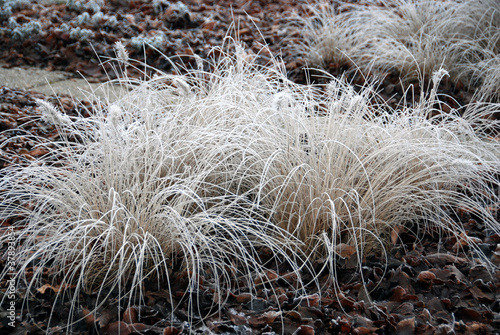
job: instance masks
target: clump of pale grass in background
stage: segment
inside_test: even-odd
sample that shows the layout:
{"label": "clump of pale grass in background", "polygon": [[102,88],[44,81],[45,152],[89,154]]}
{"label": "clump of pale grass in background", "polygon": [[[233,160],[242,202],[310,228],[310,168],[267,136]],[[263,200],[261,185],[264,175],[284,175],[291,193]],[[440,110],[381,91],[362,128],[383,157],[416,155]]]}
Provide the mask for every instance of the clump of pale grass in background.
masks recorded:
{"label": "clump of pale grass in background", "polygon": [[498,1],[480,1],[387,0],[377,4],[372,2],[357,4],[338,2],[318,2],[312,6],[313,16],[299,21],[305,23],[304,40],[301,51],[313,65],[323,65],[329,62],[335,62],[340,64],[355,65],[364,71],[385,72],[396,72],[408,80],[430,79],[434,71],[444,67],[450,74],[450,79],[456,81],[460,80],[474,88],[481,88],[481,94],[485,99],[498,97],[498,72],[500,5]]}
{"label": "clump of pale grass in background", "polygon": [[352,57],[356,52],[357,46],[361,44],[363,40],[362,29],[359,24],[355,24],[357,20],[353,12],[348,10],[342,11],[336,6],[327,2],[319,2],[308,7],[313,15],[307,18],[297,17],[297,24],[302,27],[302,32],[303,36],[302,43],[296,46],[299,54],[303,54],[312,66],[325,66],[330,62],[351,65]]}
{"label": "clump of pale grass in background", "polygon": [[[100,304],[109,296],[121,298],[121,306],[142,302],[145,281],[155,280],[169,287],[172,268],[185,268],[190,284],[186,292],[197,292],[201,278],[214,289],[222,305],[228,290],[237,290],[242,281],[253,291],[253,279],[270,264],[262,264],[259,253],[266,249],[278,260],[285,262],[299,275],[301,270],[311,271],[309,261],[324,258],[334,281],[336,268],[336,245],[342,242],[355,248],[360,261],[372,250],[385,246],[392,229],[398,225],[417,225],[430,226],[467,239],[463,228],[448,213],[461,205],[471,208],[491,231],[500,233],[498,223],[484,207],[499,200],[492,187],[498,184],[493,175],[500,167],[499,142],[488,140],[481,119],[492,107],[470,108],[463,118],[453,113],[445,120],[430,119],[437,94],[434,89],[414,107],[400,110],[369,104],[373,93],[368,87],[358,92],[341,80],[332,78],[325,93],[314,87],[295,84],[287,80],[281,62],[258,67],[244,49],[236,45],[234,54],[222,57],[211,72],[203,72],[202,66],[183,75],[161,74],[138,84],[125,96],[87,118],[66,119],[52,107],[40,102],[50,120],[58,120],[62,131],[77,139],[56,144],[47,155],[25,168],[10,168],[2,170],[0,218],[22,216],[16,238],[18,245],[18,279],[33,289],[41,282],[44,267],[52,267],[52,278],[57,284],[74,284],[73,307],[79,307],[78,291],[98,293]],[[127,66],[128,59],[117,44],[121,66]],[[202,314],[195,300],[190,301],[191,314]],[[26,268],[37,265],[31,278],[23,278]],[[434,79],[435,87],[444,73],[439,72]]]}
{"label": "clump of pale grass in background", "polygon": [[472,40],[473,42],[456,47],[462,61],[459,65],[461,72],[459,76],[473,86],[479,86],[478,95],[481,100],[498,100],[500,96],[500,10],[500,2],[492,0],[485,0],[483,1],[473,1],[465,2],[461,9],[465,18],[461,24],[467,35],[464,41]]}

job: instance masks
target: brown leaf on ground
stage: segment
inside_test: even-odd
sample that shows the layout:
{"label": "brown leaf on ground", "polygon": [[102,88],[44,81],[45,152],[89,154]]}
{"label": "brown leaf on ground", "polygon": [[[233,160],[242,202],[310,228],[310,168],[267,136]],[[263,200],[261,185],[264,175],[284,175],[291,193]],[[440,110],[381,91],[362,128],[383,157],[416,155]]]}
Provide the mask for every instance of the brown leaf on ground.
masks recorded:
{"label": "brown leaf on ground", "polygon": [[285,314],[286,316],[292,320],[296,321],[300,321],[302,320],[302,316],[299,312],[295,311],[287,311]]}
{"label": "brown leaf on ground", "polygon": [[320,297],[319,294],[315,294],[311,295],[305,296],[299,298],[300,300],[300,304],[301,306],[310,307],[316,307],[318,306],[320,301]]}
{"label": "brown leaf on ground", "polygon": [[308,307],[298,306],[298,310],[302,316],[303,319],[310,319],[315,320],[324,318],[324,313],[317,307]]}
{"label": "brown leaf on ground", "polygon": [[302,325],[292,334],[295,335],[314,335],[315,333],[314,328],[311,326],[306,325]]}
{"label": "brown leaf on ground", "polygon": [[356,253],[356,249],[354,246],[343,243],[340,243],[335,246],[335,253],[340,256],[340,257],[349,259],[352,255]]}
{"label": "brown leaf on ground", "polygon": [[180,333],[182,331],[174,327],[166,327],[163,332],[163,335],[175,335]]}
{"label": "brown leaf on ground", "polygon": [[372,334],[372,332],[369,328],[365,327],[357,327],[353,329],[352,333],[356,335],[365,335]]}
{"label": "brown leaf on ground", "polygon": [[398,323],[396,327],[396,331],[398,335],[408,335],[415,334],[415,318],[413,317],[408,319],[402,320]]}
{"label": "brown leaf on ground", "polygon": [[250,316],[248,319],[248,324],[252,327],[256,328],[260,328],[266,325],[270,325],[273,324],[276,318],[281,315],[281,311],[275,312],[277,311],[269,311],[260,315]]}
{"label": "brown leaf on ground", "polygon": [[150,329],[151,327],[141,323],[128,324],[122,321],[117,321],[110,324],[103,328],[103,334],[108,335],[128,335],[134,333],[139,333],[144,332]]}
{"label": "brown leaf on ground", "polygon": [[99,316],[96,320],[101,328],[105,329],[114,318],[115,320],[116,314],[112,308],[106,308],[104,309],[103,309]]}
{"label": "brown leaf on ground", "polygon": [[231,308],[226,312],[226,313],[233,324],[237,326],[244,326],[248,325],[248,322],[246,317],[244,313],[236,311],[235,309]]}
{"label": "brown leaf on ground", "polygon": [[475,299],[480,302],[483,303],[492,303],[496,301],[495,295],[492,293],[486,293],[482,291],[479,287],[475,286],[468,288],[469,292],[471,292]]}
{"label": "brown leaf on ground", "polygon": [[122,321],[118,321],[101,328],[103,330],[103,334],[106,335],[128,335],[132,333],[132,331],[126,323]]}
{"label": "brown leaf on ground", "polygon": [[469,308],[463,308],[458,310],[455,314],[461,319],[465,322],[484,322],[481,313],[473,309]]}
{"label": "brown leaf on ground", "polygon": [[42,156],[48,153],[49,152],[48,149],[44,148],[37,148],[32,150],[27,153],[29,156],[36,157]]}
{"label": "brown leaf on ground", "polygon": [[271,270],[266,270],[265,272],[260,275],[254,280],[254,284],[257,285],[264,284],[262,283],[267,283],[273,281],[275,281],[279,276],[275,271]]}
{"label": "brown leaf on ground", "polygon": [[391,241],[392,245],[396,245],[401,243],[402,241],[401,237],[399,236],[403,233],[407,233],[407,228],[403,226],[399,225],[397,226],[395,226],[391,231]]}
{"label": "brown leaf on ground", "polygon": [[491,261],[495,266],[499,267],[500,265],[500,251],[495,251],[492,255],[490,261],[491,259]]}
{"label": "brown leaf on ground", "polygon": [[77,285],[65,284],[61,285],[57,285],[53,286],[49,284],[44,284],[43,286],[37,289],[41,294],[45,294],[46,290],[50,289],[51,290],[55,293],[57,293],[60,291],[70,288],[75,288],[76,286]]}
{"label": "brown leaf on ground", "polygon": [[85,324],[86,322],[87,327],[91,328],[95,327],[96,320],[95,319],[94,313],[89,310],[88,308],[84,307],[82,309],[82,313],[84,320]]}
{"label": "brown leaf on ground", "polygon": [[[493,329],[488,325],[483,323],[477,322],[470,322],[464,326],[465,330],[463,333],[466,334],[496,334],[496,331],[498,331],[498,327],[497,329]],[[463,329],[458,329],[461,330]]]}
{"label": "brown leaf on ground", "polygon": [[250,302],[252,299],[253,295],[250,293],[243,293],[236,295],[231,292],[230,291],[230,296],[238,303],[243,303]]}
{"label": "brown leaf on ground", "polygon": [[396,286],[392,291],[393,295],[392,293],[390,300],[393,301],[401,302],[406,295],[407,295],[407,291],[402,287],[400,286]]}
{"label": "brown leaf on ground", "polygon": [[419,273],[417,277],[417,281],[420,283],[424,283],[428,285],[431,285],[433,281],[434,280],[436,279],[436,275],[433,272],[429,271],[423,271]]}
{"label": "brown leaf on ground", "polygon": [[464,258],[458,257],[450,254],[442,253],[434,253],[436,254],[432,254],[425,256],[425,259],[432,264],[438,265],[439,266],[443,266],[447,264],[463,264],[467,262],[468,261]]}
{"label": "brown leaf on ground", "polygon": [[123,321],[128,324],[138,323],[138,315],[137,311],[135,307],[128,307],[123,314]]}

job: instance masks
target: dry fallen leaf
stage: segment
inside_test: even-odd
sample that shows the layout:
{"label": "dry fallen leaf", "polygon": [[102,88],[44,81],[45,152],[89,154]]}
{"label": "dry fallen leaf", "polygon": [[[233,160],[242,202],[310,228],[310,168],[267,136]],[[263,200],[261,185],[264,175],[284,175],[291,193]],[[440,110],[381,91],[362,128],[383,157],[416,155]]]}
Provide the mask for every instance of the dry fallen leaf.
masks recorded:
{"label": "dry fallen leaf", "polygon": [[493,293],[491,294],[486,293],[482,291],[479,287],[475,286],[473,286],[468,288],[469,292],[473,295],[476,300],[482,303],[491,303],[495,302],[495,298]]}
{"label": "dry fallen leaf", "polygon": [[149,330],[151,327],[141,323],[128,324],[122,321],[117,321],[110,324],[103,328],[104,334],[115,335],[128,335],[134,333],[142,333]]}
{"label": "dry fallen leaf", "polygon": [[104,329],[105,328],[108,326],[112,319],[113,320],[115,318],[115,314],[113,310],[110,308],[106,308],[102,310],[99,316],[96,320],[96,322],[98,322],[100,327]]}
{"label": "dry fallen leaf", "polygon": [[106,326],[107,327],[102,327],[104,334],[115,335],[128,335],[132,333],[132,331],[126,323],[122,321],[117,321],[113,323]]}
{"label": "dry fallen leaf", "polygon": [[457,311],[456,314],[460,319],[464,320],[464,322],[482,322],[484,321],[482,315],[477,311],[473,309],[469,308],[462,308]]}
{"label": "dry fallen leaf", "polygon": [[415,334],[415,317],[399,321],[397,325],[396,326],[396,333],[399,335],[410,335]]}
{"label": "dry fallen leaf", "polygon": [[43,286],[37,289],[41,294],[45,294],[45,293],[47,289],[50,289],[55,292],[53,293],[58,293],[59,291],[64,290],[69,288],[73,288],[77,287],[74,285],[66,284],[53,286],[49,284],[44,284]]}
{"label": "dry fallen leaf", "polygon": [[429,271],[423,271],[419,273],[417,277],[417,280],[419,283],[432,284],[432,281],[436,279],[436,275],[433,272]]}
{"label": "dry fallen leaf", "polygon": [[319,294],[312,294],[314,295],[310,295],[298,298],[300,299],[300,304],[301,306],[316,307],[318,306],[320,301],[320,297]]}
{"label": "dry fallen leaf", "polygon": [[230,320],[234,325],[239,326],[244,326],[248,325],[248,322],[246,317],[244,313],[236,311],[235,309],[231,308],[229,310],[228,308],[227,315],[228,315]]}
{"label": "dry fallen leaf", "polygon": [[310,326],[306,325],[302,325],[292,334],[295,335],[314,335],[315,333],[314,328]]}
{"label": "dry fallen leaf", "polygon": [[135,307],[128,307],[123,314],[123,321],[128,324],[130,324],[138,322],[138,315],[137,311]]}
{"label": "dry fallen leaf", "polygon": [[398,225],[399,226],[395,226],[391,231],[391,243],[394,245],[396,245],[400,243],[400,234],[407,231],[406,227]]}
{"label": "dry fallen leaf", "polygon": [[301,321],[302,317],[300,313],[296,311],[287,311],[285,314],[287,317],[293,320],[297,321]]}
{"label": "dry fallen leaf", "polygon": [[495,251],[492,255],[491,257],[491,261],[494,265],[499,266],[500,266],[500,253],[499,251]]}
{"label": "dry fallen leaf", "polygon": [[248,324],[253,327],[255,328],[259,328],[264,326],[273,324],[276,318],[281,315],[281,311],[275,312],[277,311],[269,311],[260,315],[250,316],[248,319]]}
{"label": "dry fallen leaf", "polygon": [[360,335],[367,335],[373,333],[366,327],[358,327],[353,330],[353,334]]}
{"label": "dry fallen leaf", "polygon": [[37,148],[28,152],[28,156],[29,155],[33,157],[36,157],[44,155],[48,153],[49,151],[45,148]]}
{"label": "dry fallen leaf", "polygon": [[356,250],[354,246],[343,243],[342,243],[335,245],[335,253],[340,256],[340,257],[349,259],[352,255],[356,253]]}
{"label": "dry fallen leaf", "polygon": [[266,270],[265,272],[261,274],[254,280],[254,284],[257,285],[274,281],[279,277],[277,273],[274,271],[270,270]]}
{"label": "dry fallen leaf", "polygon": [[425,256],[425,258],[429,263],[437,265],[442,266],[446,265],[447,263],[464,264],[468,261],[464,258],[458,257],[450,254],[442,253],[434,253],[436,254],[432,254]]}
{"label": "dry fallen leaf", "polygon": [[82,309],[82,313],[84,320],[85,324],[90,328],[94,327],[96,322],[94,314],[88,308],[84,307]]}
{"label": "dry fallen leaf", "polygon": [[175,335],[181,332],[182,331],[174,327],[170,326],[171,327],[166,327],[163,332],[163,335]]}
{"label": "dry fallen leaf", "polygon": [[400,302],[403,300],[404,296],[406,296],[407,292],[404,288],[400,286],[396,286],[396,287],[392,289],[392,295],[390,298],[391,301],[395,301]]}
{"label": "dry fallen leaf", "polygon": [[252,294],[250,293],[243,293],[236,295],[231,292],[230,291],[230,296],[235,299],[236,302],[239,303],[243,303],[250,302],[252,299]]}

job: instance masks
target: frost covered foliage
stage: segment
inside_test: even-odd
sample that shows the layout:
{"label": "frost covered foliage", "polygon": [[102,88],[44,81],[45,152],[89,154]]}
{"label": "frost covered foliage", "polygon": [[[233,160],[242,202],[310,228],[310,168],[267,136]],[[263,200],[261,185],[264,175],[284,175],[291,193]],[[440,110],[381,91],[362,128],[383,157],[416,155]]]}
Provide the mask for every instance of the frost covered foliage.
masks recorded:
{"label": "frost covered foliage", "polygon": [[451,78],[481,89],[480,93],[485,97],[498,96],[500,85],[498,67],[500,47],[500,2],[493,0],[444,0],[387,0],[380,3],[372,2],[355,5],[343,2],[327,3],[318,1],[312,8],[315,15],[305,21],[303,53],[315,64],[322,64],[330,62],[349,63],[359,66],[365,71],[397,71],[409,79],[419,79],[423,76],[429,79],[433,72],[442,67],[450,72]]}
{"label": "frost covered foliage", "polygon": [[[122,306],[141,301],[145,281],[157,281],[168,288],[172,269],[185,269],[190,281],[186,292],[197,292],[202,277],[204,286],[212,286],[219,297],[216,301],[223,303],[228,290],[237,290],[240,282],[252,287],[255,277],[274,262],[262,263],[263,253],[288,264],[299,275],[315,258],[325,258],[333,277],[335,272],[335,246],[341,242],[354,246],[360,259],[367,251],[384,245],[394,225],[419,224],[457,235],[464,233],[462,227],[449,216],[450,210],[460,206],[470,207],[492,232],[500,233],[498,223],[483,207],[499,200],[491,188],[497,183],[492,174],[500,169],[500,149],[497,141],[489,140],[480,116],[496,106],[471,107],[463,118],[452,114],[447,120],[428,119],[435,102],[435,92],[431,91],[416,107],[406,110],[390,110],[370,105],[371,91],[367,88],[358,93],[348,84],[332,78],[325,96],[312,87],[288,82],[281,63],[258,67],[244,50],[236,46],[235,54],[222,57],[211,72],[203,72],[203,66],[184,75],[161,74],[134,86],[129,94],[85,119],[60,116],[53,106],[39,101],[44,120],[55,123],[67,139],[46,148],[51,152],[28,166],[3,169],[0,181],[0,218],[21,217],[17,223],[22,229],[16,230],[18,279],[34,289],[45,274],[44,268],[51,267],[51,276],[59,284],[74,284],[74,308],[78,307],[78,291],[99,293],[99,302],[109,297],[122,298]],[[117,44],[117,52],[121,66],[131,66],[122,45]],[[24,277],[25,270],[35,264],[32,277]],[[192,313],[196,313],[197,303],[191,300]]]}
{"label": "frost covered foliage", "polygon": [[138,36],[135,36],[130,39],[130,44],[135,50],[139,51],[146,47],[152,47],[160,50],[164,44],[166,42],[167,38],[165,33],[161,31],[149,36],[142,34]]}
{"label": "frost covered foliage", "polygon": [[31,21],[27,23],[22,24],[22,25],[15,24],[14,25],[15,21],[10,20],[9,25],[9,27],[13,27],[12,31],[11,32],[12,39],[23,40],[39,33],[42,31],[42,26],[39,22],[35,21]]}
{"label": "frost covered foliage", "polygon": [[30,0],[0,0],[0,19],[7,18],[11,15],[12,15],[12,11],[16,9],[30,4]]}
{"label": "frost covered foliage", "polygon": [[67,0],[66,3],[69,9],[76,10],[80,10],[89,9],[93,11],[95,13],[99,12],[101,8],[104,4],[104,0],[90,0],[86,1],[78,0]]}

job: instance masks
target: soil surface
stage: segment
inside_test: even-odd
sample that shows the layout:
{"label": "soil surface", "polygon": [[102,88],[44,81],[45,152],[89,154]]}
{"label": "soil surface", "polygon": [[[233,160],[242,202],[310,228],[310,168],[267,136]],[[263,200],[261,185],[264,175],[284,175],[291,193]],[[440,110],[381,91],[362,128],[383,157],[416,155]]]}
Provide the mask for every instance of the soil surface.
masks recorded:
{"label": "soil surface", "polygon": [[[219,312],[211,310],[218,302],[209,285],[194,293],[201,301],[200,315],[189,316],[183,296],[188,286],[186,273],[174,270],[170,296],[165,286],[146,283],[144,304],[122,309],[111,298],[94,316],[87,313],[94,308],[95,294],[82,295],[76,321],[71,331],[76,334],[175,334],[192,332],[203,334],[383,334],[492,334],[500,332],[500,271],[489,271],[480,256],[472,253],[465,241],[430,231],[415,233],[411,227],[398,227],[393,234],[386,258],[378,254],[365,259],[361,271],[356,264],[356,254],[348,251],[339,253],[337,277],[332,278],[326,273],[319,277],[320,290],[313,284],[299,296],[293,289],[298,279],[284,267],[281,273],[269,272],[265,283],[257,274],[254,280],[258,290],[239,294],[228,293],[229,299]],[[305,1],[186,1],[182,2],[126,0],[104,1],[57,1],[17,2],[9,8],[7,0],[0,11],[0,58],[8,67],[21,66],[82,73],[90,82],[116,78],[106,62],[107,57],[114,57],[113,44],[121,40],[133,58],[166,72],[176,70],[165,57],[172,57],[173,63],[196,67],[193,53],[203,58],[217,56],[213,48],[222,45],[227,34],[240,40],[266,64],[273,55],[283,57],[290,80],[303,84],[310,75],[305,69],[306,62],[296,51],[296,45],[301,43],[297,27],[289,24],[292,15],[309,16]],[[57,130],[41,122],[34,98],[49,100],[62,107],[66,113],[85,114],[93,108],[90,102],[75,103],[69,96],[51,96],[0,85],[0,143],[12,139],[0,148],[0,169],[8,165],[28,163],[46,152],[34,147],[33,135],[53,141],[58,139]],[[20,334],[65,333],[72,289],[47,280],[44,286],[31,288],[31,296],[24,287],[17,287],[15,328],[9,326],[8,298],[2,301],[0,332]],[[484,225],[465,208],[457,208],[455,216],[490,261],[500,266],[500,236],[485,231]],[[394,77],[389,76],[380,84],[381,98],[392,103],[404,96]],[[472,95],[464,87],[444,83],[440,90],[450,96],[450,105],[470,102]],[[331,74],[342,75],[342,66],[331,64],[326,68]],[[1,224],[4,233],[13,228],[14,218]],[[6,279],[0,283],[2,292],[6,292],[9,285]],[[1,256],[0,271],[6,266],[6,256]],[[57,293],[65,293],[66,299],[54,300]],[[362,84],[361,79],[352,74],[353,83]],[[0,254],[6,255],[7,246],[3,245]],[[321,80],[313,76],[311,80],[321,84]],[[490,209],[498,215],[498,205]],[[317,262],[316,266],[319,270],[324,264]],[[265,43],[270,52],[261,49]],[[130,76],[143,76],[132,71]]]}

